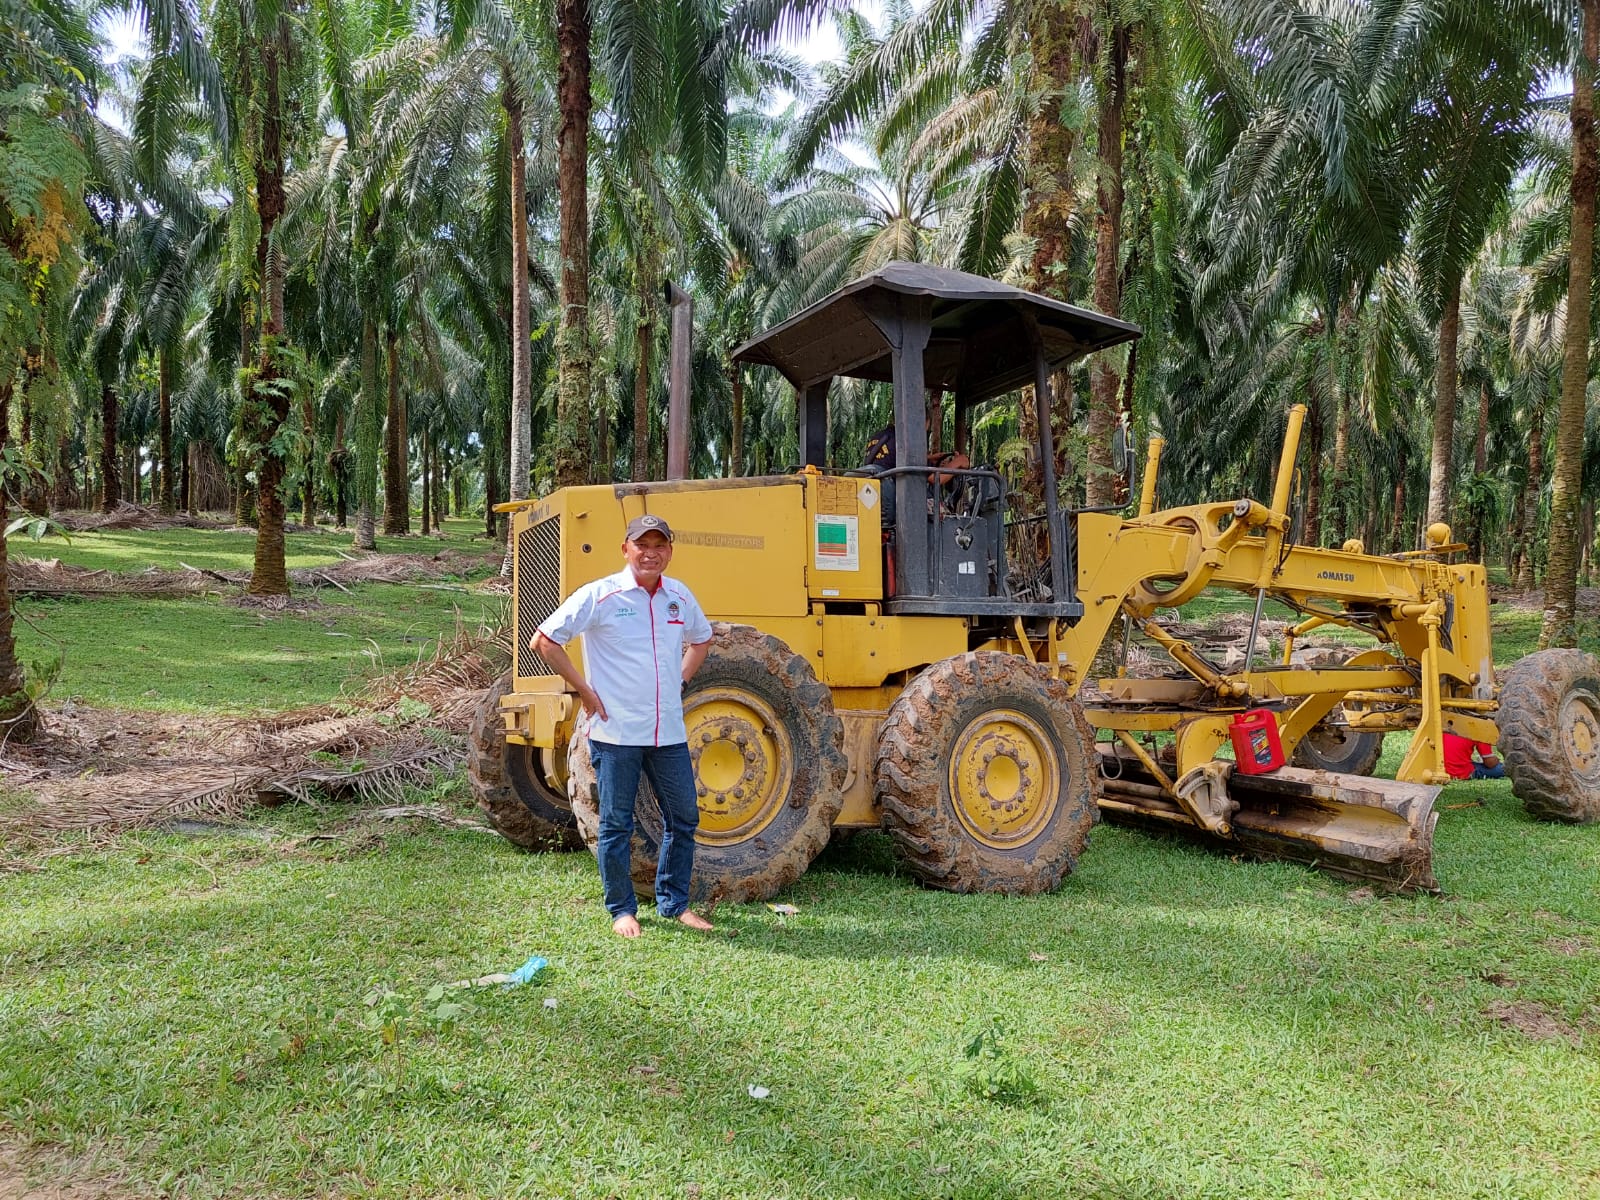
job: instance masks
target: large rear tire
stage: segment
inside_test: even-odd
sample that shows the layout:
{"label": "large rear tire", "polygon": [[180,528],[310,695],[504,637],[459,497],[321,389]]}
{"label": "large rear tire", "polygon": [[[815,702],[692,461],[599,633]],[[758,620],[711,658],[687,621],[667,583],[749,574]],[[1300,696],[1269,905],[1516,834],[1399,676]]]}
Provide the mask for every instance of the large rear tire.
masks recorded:
{"label": "large rear tire", "polygon": [[511,842],[523,848],[546,851],[569,851],[583,848],[576,821],[565,795],[551,789],[545,781],[543,757],[548,751],[507,741],[498,703],[512,686],[509,672],[488,689],[474,715],[468,738],[466,762],[468,776],[479,806],[494,829]]}
{"label": "large rear tire", "polygon": [[1515,794],[1530,814],[1544,820],[1578,823],[1600,821],[1600,658],[1573,649],[1553,649],[1530,654],[1511,666],[1500,687],[1499,746]]}
{"label": "large rear tire", "polygon": [[1040,893],[1052,890],[1075,868],[1095,819],[1093,734],[1067,688],[1024,660],[1004,653],[972,652],[936,662],[917,676],[890,708],[879,738],[874,777],[885,825],[910,869],[927,886],[958,892]]}
{"label": "large rear tire", "polygon": [[[695,766],[700,812],[691,900],[742,903],[770,898],[799,878],[827,842],[842,803],[848,765],[843,746],[843,724],[835,714],[829,689],[818,681],[807,661],[778,639],[748,626],[717,625],[713,648],[685,694],[685,717],[691,758]],[[653,892],[662,828],[659,804],[643,776],[636,800],[631,874],[641,894]],[[569,751],[569,796],[584,842],[595,851],[598,839],[598,789],[588,740],[580,734]]]}

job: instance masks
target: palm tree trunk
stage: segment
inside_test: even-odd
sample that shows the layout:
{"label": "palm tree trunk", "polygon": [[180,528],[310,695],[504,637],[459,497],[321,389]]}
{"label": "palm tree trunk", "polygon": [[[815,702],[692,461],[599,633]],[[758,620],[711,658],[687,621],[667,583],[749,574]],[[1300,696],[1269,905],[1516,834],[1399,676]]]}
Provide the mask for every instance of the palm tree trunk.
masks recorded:
{"label": "palm tree trunk", "polygon": [[1390,552],[1400,552],[1406,548],[1404,535],[1405,521],[1406,492],[1404,472],[1403,468],[1398,471],[1393,494],[1393,510],[1390,537]]}
{"label": "palm tree trunk", "polygon": [[1316,394],[1308,393],[1308,411],[1304,427],[1307,447],[1307,456],[1305,514],[1303,539],[1306,544],[1320,546],[1324,544],[1322,525],[1322,475],[1324,432],[1323,427],[1323,407]]}
{"label": "palm tree trunk", "polygon": [[451,515],[447,506],[449,495],[448,483],[451,469],[451,449],[448,441],[441,446],[436,439],[435,446],[436,453],[435,476],[435,502],[434,506],[436,530],[442,532],[442,522],[445,516]]}
{"label": "palm tree trunk", "polygon": [[1329,482],[1329,500],[1324,525],[1325,543],[1342,543],[1350,534],[1352,504],[1349,465],[1351,402],[1344,369],[1345,355],[1344,333],[1354,324],[1355,316],[1353,306],[1347,297],[1340,305],[1328,325],[1328,355],[1334,402],[1334,447]]}
{"label": "palm tree trunk", "polygon": [[171,365],[169,349],[162,347],[158,352],[159,440],[160,486],[158,501],[161,513],[170,515],[176,512],[176,501],[174,493],[174,476],[175,472],[173,450],[171,400]]}
{"label": "palm tree trunk", "polygon": [[[1030,289],[1063,301],[1070,300],[1065,264],[1070,260],[1075,199],[1072,160],[1077,131],[1059,118],[1062,103],[1077,83],[1075,44],[1077,37],[1076,0],[1042,0],[1028,9],[1027,28],[1031,87],[1040,97],[1038,109],[1028,122],[1027,197],[1021,219],[1022,233],[1034,246],[1027,279]],[[1036,455],[1029,458],[1017,491],[1024,511],[1032,513],[1043,509],[1043,465]],[[1025,389],[1019,412],[1019,433],[1031,448],[1039,445],[1040,432],[1035,414],[1036,406],[1026,398],[1033,389]]]}
{"label": "palm tree trunk", "polygon": [[1517,591],[1530,592],[1537,583],[1533,551],[1538,531],[1539,498],[1543,483],[1544,421],[1543,404],[1534,405],[1530,422],[1527,474],[1521,502],[1519,564],[1516,579]]}
{"label": "palm tree trunk", "polygon": [[258,518],[255,557],[247,592],[256,596],[288,595],[290,588],[285,565],[283,484],[286,464],[283,454],[272,448],[289,415],[289,394],[275,385],[279,378],[278,345],[285,331],[283,305],[285,256],[270,253],[273,232],[285,209],[284,103],[280,90],[280,70],[288,61],[288,16],[284,13],[262,48],[263,104],[260,119],[260,154],[255,167],[256,198],[259,223],[257,270],[266,306],[254,394],[258,399],[259,443],[263,448],[258,457]]}
{"label": "palm tree trunk", "polygon": [[328,460],[329,485],[332,491],[336,528],[346,529],[348,513],[348,470],[349,452],[345,444],[346,430],[346,413],[341,405],[335,419],[334,446]]}
{"label": "palm tree trunk", "polygon": [[1474,449],[1474,473],[1481,476],[1487,472],[1487,436],[1492,396],[1492,386],[1488,381],[1480,382],[1480,399]]}
{"label": "palm tree trunk", "polygon": [[387,407],[384,449],[384,530],[386,535],[404,535],[410,532],[409,505],[409,465],[407,461],[408,447],[405,392],[400,386],[399,369],[398,332],[392,328],[386,331]]}
{"label": "palm tree trunk", "polygon": [[1429,493],[1426,521],[1430,523],[1448,521],[1451,515],[1451,479],[1453,458],[1458,361],[1457,348],[1459,330],[1461,279],[1457,276],[1446,282],[1439,330],[1435,403],[1430,468]]}
{"label": "palm tree trunk", "polygon": [[1561,398],[1556,435],[1556,450],[1551,489],[1551,518],[1545,586],[1545,608],[1539,643],[1541,648],[1576,645],[1575,620],[1578,516],[1581,496],[1591,303],[1591,278],[1596,212],[1597,178],[1600,174],[1595,119],[1594,84],[1600,50],[1600,0],[1583,0],[1582,50],[1574,72],[1571,120],[1573,150],[1570,256]]}
{"label": "palm tree trunk", "polygon": [[729,465],[729,474],[735,477],[744,475],[744,386],[742,368],[731,361],[728,367],[731,393],[731,420],[732,426]]}
{"label": "palm tree trunk", "polygon": [[[510,328],[512,359],[509,499],[516,500],[528,498],[531,481],[532,414],[531,324],[527,198],[526,193],[526,156],[523,131],[524,103],[515,84],[507,81],[501,98],[507,115],[510,179],[512,263],[511,320]],[[509,571],[509,549],[505,568]]]}
{"label": "palm tree trunk", "polygon": [[1580,541],[1581,545],[1579,575],[1581,586],[1588,587],[1592,585],[1592,551],[1595,538],[1596,524],[1596,507],[1594,499],[1584,502],[1580,522]]}
{"label": "palm tree trunk", "polygon": [[421,535],[426,536],[430,531],[430,524],[433,517],[430,474],[431,462],[428,430],[424,428],[421,437]]}
{"label": "palm tree trunk", "polygon": [[561,263],[560,288],[561,317],[558,338],[558,383],[557,416],[553,450],[557,486],[577,485],[586,482],[588,471],[588,416],[591,382],[591,355],[589,343],[589,273],[587,203],[587,139],[591,106],[590,85],[591,20],[588,0],[557,0],[558,89],[558,186],[560,215],[559,248]]}
{"label": "palm tree trunk", "polygon": [[74,470],[69,439],[64,436],[57,441],[57,461],[51,506],[58,511],[71,507],[75,499]]}
{"label": "palm tree trunk", "polygon": [[379,399],[378,332],[375,320],[369,315],[364,319],[361,348],[361,389],[357,412],[355,467],[355,487],[358,512],[353,544],[356,549],[375,550],[375,516],[381,444],[382,406]]}
{"label": "palm tree trunk", "polygon": [[485,517],[485,534],[492,542],[497,536],[495,505],[500,502],[497,493],[497,474],[489,457],[486,453],[484,457]]}
{"label": "palm tree trunk", "polygon": [[[1120,267],[1121,227],[1124,193],[1122,170],[1127,66],[1131,29],[1118,23],[1111,31],[1110,60],[1102,83],[1098,125],[1098,160],[1094,307],[1112,318],[1120,315]],[[1113,469],[1111,439],[1119,418],[1119,376],[1110,354],[1097,355],[1092,369],[1091,394],[1087,425],[1086,503],[1090,508],[1115,503],[1118,481]]]}
{"label": "palm tree trunk", "polygon": [[[15,385],[16,393],[20,396],[21,422],[19,444],[25,448],[33,444],[34,439],[33,422],[34,403],[31,389],[27,387],[29,372],[26,364],[19,374]],[[45,515],[46,509],[43,475],[30,471],[23,486],[22,507],[32,515]],[[27,357],[31,359],[33,355],[31,350]]]}
{"label": "palm tree trunk", "polygon": [[112,512],[120,501],[119,473],[117,466],[118,395],[114,387],[107,385],[102,388],[101,407],[102,427],[100,511],[107,513]]}
{"label": "palm tree trunk", "polygon": [[654,326],[650,316],[653,310],[649,297],[644,294],[645,281],[641,280],[640,297],[640,313],[636,327],[636,372],[634,396],[633,427],[632,481],[638,482],[649,479],[649,406]]}
{"label": "palm tree trunk", "polygon": [[[37,715],[24,690],[24,679],[21,665],[17,658],[13,627],[13,610],[8,585],[6,539],[0,535],[0,745],[9,740],[28,741],[37,729]],[[14,385],[9,381],[0,386],[0,451],[5,448],[9,426],[9,406]],[[0,529],[4,529],[8,516],[6,489],[0,486]]]}
{"label": "palm tree trunk", "polygon": [[304,389],[302,397],[302,409],[301,413],[305,439],[304,477],[302,483],[302,524],[313,530],[316,524],[316,479],[315,464],[317,460],[315,412],[310,389]]}
{"label": "palm tree trunk", "polygon": [[240,465],[234,469],[235,489],[234,487],[236,525],[253,528],[257,526],[258,518],[255,483],[251,480],[244,466]]}

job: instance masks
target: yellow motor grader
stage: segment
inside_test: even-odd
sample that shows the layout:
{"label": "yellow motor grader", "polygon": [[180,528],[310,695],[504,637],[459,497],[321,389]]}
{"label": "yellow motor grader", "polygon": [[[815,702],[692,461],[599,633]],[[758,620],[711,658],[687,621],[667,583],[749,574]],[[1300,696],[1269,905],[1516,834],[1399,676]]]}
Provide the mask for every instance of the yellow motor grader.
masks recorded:
{"label": "yellow motor grader", "polygon": [[[688,689],[684,709],[701,802],[695,892],[736,902],[767,897],[798,878],[835,829],[885,828],[920,880],[953,891],[1037,892],[1054,888],[1078,861],[1097,815],[1180,831],[1248,852],[1299,859],[1398,889],[1433,889],[1431,850],[1445,730],[1499,745],[1517,792],[1537,815],[1567,820],[1600,819],[1600,662],[1571,650],[1530,656],[1495,684],[1485,568],[1464,561],[1441,524],[1418,550],[1391,556],[1294,544],[1289,509],[1303,408],[1290,410],[1272,496],[1154,510],[1159,441],[1153,441],[1137,515],[1061,508],[1050,422],[1052,375],[1086,354],[1136,339],[1137,327],[974,275],[898,262],[862,278],[736,350],[736,361],[774,367],[795,387],[800,465],[793,474],[578,487],[508,506],[514,551],[514,664],[484,699],[470,742],[469,770],[486,815],[507,838],[527,847],[571,848],[596,839],[594,779],[573,693],[529,648],[532,631],[575,587],[616,569],[626,522],[647,512],[664,517],[677,534],[671,573],[692,588],[718,627],[714,649]],[[979,405],[1030,386],[1044,487],[1033,512],[991,467],[928,466],[929,417],[952,395],[956,449],[966,449]],[[841,376],[892,383],[898,463],[885,471],[840,470],[827,464],[829,387]],[[1226,671],[1173,631],[1170,615],[1210,588],[1255,598],[1245,660]],[[1252,775],[1230,754],[1239,717],[1266,709],[1290,764]],[[1370,645],[1338,665],[1304,666],[1294,644],[1317,629],[1355,630]],[[1131,634],[1168,655],[1180,678],[1132,678],[1121,666]],[[642,784],[635,876],[649,886],[661,824]],[[1298,613],[1272,662],[1256,645],[1266,600]],[[1395,780],[1370,777],[1384,733],[1413,731]]]}

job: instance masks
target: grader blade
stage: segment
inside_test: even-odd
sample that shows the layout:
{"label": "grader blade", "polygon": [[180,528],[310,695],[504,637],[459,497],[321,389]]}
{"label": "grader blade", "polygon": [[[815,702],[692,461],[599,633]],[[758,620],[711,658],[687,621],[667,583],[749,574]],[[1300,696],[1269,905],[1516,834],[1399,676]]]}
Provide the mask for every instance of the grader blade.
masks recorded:
{"label": "grader blade", "polygon": [[1102,810],[1110,820],[1191,833],[1221,848],[1240,848],[1260,856],[1303,862],[1335,875],[1370,882],[1397,892],[1437,892],[1431,864],[1433,830],[1438,815],[1432,809],[1440,787],[1293,767],[1253,776],[1232,772],[1227,784],[1229,801],[1237,805],[1223,834],[1199,826],[1183,807],[1167,798],[1154,779],[1142,779],[1122,761],[1120,778],[1101,779]]}

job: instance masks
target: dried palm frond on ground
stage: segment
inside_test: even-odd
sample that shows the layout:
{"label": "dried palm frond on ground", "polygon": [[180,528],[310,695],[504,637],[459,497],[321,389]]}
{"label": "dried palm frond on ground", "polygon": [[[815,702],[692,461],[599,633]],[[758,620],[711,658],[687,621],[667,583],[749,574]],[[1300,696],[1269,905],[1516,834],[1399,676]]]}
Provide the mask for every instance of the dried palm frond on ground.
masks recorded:
{"label": "dried palm frond on ground", "polygon": [[406,700],[428,704],[454,730],[464,733],[479,696],[508,668],[511,651],[509,622],[501,621],[469,628],[457,612],[454,633],[439,638],[430,657],[422,657],[366,684],[365,693],[374,702],[391,706]]}
{"label": "dried palm frond on ground", "polygon": [[130,529],[153,530],[181,527],[185,528],[218,530],[228,528],[232,523],[231,519],[213,515],[201,515],[191,516],[185,513],[166,514],[157,509],[122,501],[109,513],[86,511],[59,511],[51,514],[51,519],[70,532]]}
{"label": "dried palm frond on ground", "polygon": [[[13,556],[7,562],[8,586],[13,594],[37,596],[110,595],[152,597],[197,595],[246,586],[250,577],[249,571],[220,571],[183,564],[180,570],[152,568],[123,572],[70,566],[57,560]],[[351,584],[375,582],[400,583],[466,576],[497,565],[499,554],[448,549],[432,553],[400,554],[366,554],[319,567],[293,569],[288,575],[294,588],[315,590],[331,586],[345,591]]]}
{"label": "dried palm frond on ground", "polygon": [[154,568],[133,572],[115,572],[103,569],[92,570],[63,564],[57,559],[38,559],[10,557],[7,564],[8,587],[13,595],[46,596],[86,595],[151,596],[183,596],[196,595],[232,586],[235,582],[218,572],[193,569],[173,571]]}
{"label": "dried palm frond on ground", "polygon": [[0,816],[0,843],[29,844],[54,833],[93,831],[112,832],[190,818],[235,818],[259,804],[291,799],[314,804],[321,797],[396,805],[406,800],[409,789],[459,765],[464,754],[464,734],[483,690],[506,666],[504,634],[490,626],[468,629],[460,623],[453,637],[442,638],[433,655],[370,684],[364,697],[344,705],[315,707],[258,719],[214,719],[97,709],[68,704],[50,712],[47,732],[32,746],[12,748],[5,763],[8,782],[27,798]]}

